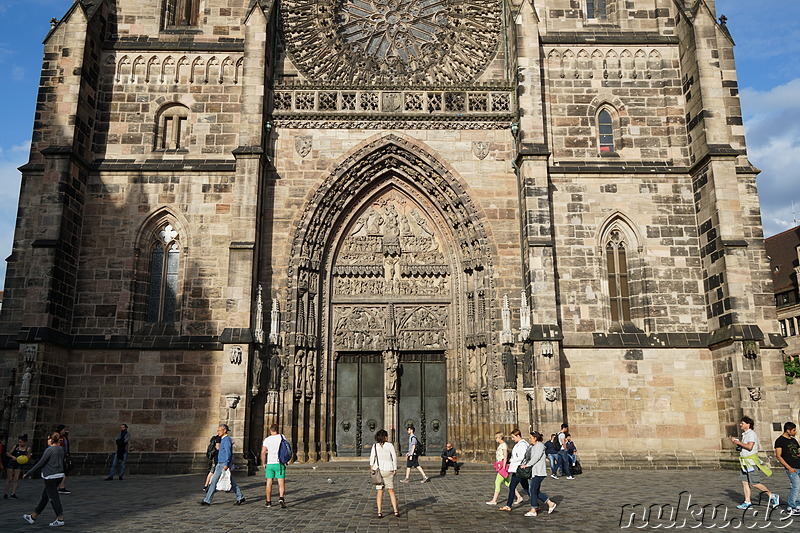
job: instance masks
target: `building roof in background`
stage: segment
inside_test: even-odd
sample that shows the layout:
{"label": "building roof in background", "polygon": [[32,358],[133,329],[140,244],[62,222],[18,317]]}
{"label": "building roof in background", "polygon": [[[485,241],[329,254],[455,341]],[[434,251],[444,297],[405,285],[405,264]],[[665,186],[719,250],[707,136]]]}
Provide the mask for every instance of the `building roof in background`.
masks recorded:
{"label": "building roof in background", "polygon": [[797,248],[800,244],[800,226],[791,229],[765,239],[766,252],[769,258],[773,282],[773,292],[778,293],[797,287],[797,276],[794,269],[799,265],[797,253]]}

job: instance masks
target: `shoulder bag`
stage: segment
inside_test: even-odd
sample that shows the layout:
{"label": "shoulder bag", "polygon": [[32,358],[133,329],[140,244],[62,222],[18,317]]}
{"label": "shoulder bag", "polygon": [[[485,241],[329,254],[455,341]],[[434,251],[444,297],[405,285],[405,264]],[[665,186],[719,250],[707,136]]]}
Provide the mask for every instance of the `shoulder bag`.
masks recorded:
{"label": "shoulder bag", "polygon": [[370,474],[370,483],[373,485],[384,485],[384,481],[381,472],[379,468],[379,462],[377,448],[377,444],[374,444],[373,447],[375,454],[376,463],[375,468],[371,467]]}

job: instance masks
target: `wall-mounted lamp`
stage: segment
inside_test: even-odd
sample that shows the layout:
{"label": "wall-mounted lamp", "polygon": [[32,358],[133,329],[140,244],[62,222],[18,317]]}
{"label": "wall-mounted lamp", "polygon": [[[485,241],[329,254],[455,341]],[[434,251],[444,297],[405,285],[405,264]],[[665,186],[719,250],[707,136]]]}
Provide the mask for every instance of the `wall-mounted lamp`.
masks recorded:
{"label": "wall-mounted lamp", "polygon": [[510,129],[513,137],[516,140],[518,140],[520,131],[520,128],[519,123],[515,122],[510,125]]}

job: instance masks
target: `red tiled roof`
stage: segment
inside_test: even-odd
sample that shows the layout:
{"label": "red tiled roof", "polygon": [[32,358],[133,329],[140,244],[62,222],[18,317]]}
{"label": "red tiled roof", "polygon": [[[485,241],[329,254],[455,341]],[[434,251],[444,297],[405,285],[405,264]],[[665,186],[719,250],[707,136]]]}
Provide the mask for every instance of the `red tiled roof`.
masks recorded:
{"label": "red tiled roof", "polygon": [[769,258],[773,281],[773,289],[776,294],[797,287],[797,276],[794,269],[799,265],[796,248],[800,245],[800,226],[799,226],[765,239],[766,252]]}

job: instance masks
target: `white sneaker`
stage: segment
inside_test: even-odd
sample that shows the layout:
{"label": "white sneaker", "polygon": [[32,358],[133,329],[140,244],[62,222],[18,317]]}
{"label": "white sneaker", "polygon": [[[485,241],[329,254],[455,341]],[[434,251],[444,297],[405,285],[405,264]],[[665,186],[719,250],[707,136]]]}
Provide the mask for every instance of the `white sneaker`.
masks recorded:
{"label": "white sneaker", "polygon": [[487,501],[488,502],[484,502],[488,505],[497,505],[497,502]]}
{"label": "white sneaker", "polygon": [[421,483],[425,483],[429,481],[429,477],[424,477],[422,481],[421,482]]}
{"label": "white sneaker", "polygon": [[29,524],[34,524],[35,522],[31,515],[27,514],[24,514],[23,517]]}
{"label": "white sneaker", "polygon": [[779,504],[780,500],[778,494],[773,493],[773,494],[770,500],[770,504],[772,508],[776,508]]}
{"label": "white sneaker", "polygon": [[49,526],[54,527],[58,527],[66,525],[64,524],[66,523],[62,520],[60,520],[56,519],[56,520],[50,523]]}
{"label": "white sneaker", "polygon": [[559,479],[558,476],[557,476],[554,474],[553,473],[550,477],[554,479]]}
{"label": "white sneaker", "polygon": [[568,476],[565,478],[571,480],[576,479],[573,476]]}

